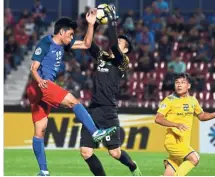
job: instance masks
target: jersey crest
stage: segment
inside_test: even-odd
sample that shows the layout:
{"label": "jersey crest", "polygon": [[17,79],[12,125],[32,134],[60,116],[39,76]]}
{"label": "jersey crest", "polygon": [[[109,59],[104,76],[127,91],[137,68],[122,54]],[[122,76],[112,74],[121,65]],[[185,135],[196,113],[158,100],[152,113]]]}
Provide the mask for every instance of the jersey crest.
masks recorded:
{"label": "jersey crest", "polygon": [[189,104],[183,104],[183,107],[184,111],[189,111]]}
{"label": "jersey crest", "polygon": [[40,55],[42,52],[42,48],[38,47],[35,51],[35,55]]}
{"label": "jersey crest", "polygon": [[159,106],[160,109],[165,109],[167,105],[165,103],[161,103]]}

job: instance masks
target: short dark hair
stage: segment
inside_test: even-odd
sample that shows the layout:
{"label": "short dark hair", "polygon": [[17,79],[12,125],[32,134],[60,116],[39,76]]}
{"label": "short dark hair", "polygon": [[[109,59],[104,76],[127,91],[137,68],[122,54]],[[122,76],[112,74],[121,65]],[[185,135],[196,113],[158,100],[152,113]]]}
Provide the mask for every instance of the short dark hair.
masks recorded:
{"label": "short dark hair", "polygon": [[134,45],[131,38],[129,36],[125,35],[119,35],[118,37],[119,39],[123,39],[127,42],[126,47],[128,48],[128,52],[126,52],[126,54],[130,53],[133,49],[134,51]]}
{"label": "short dark hair", "polygon": [[58,34],[62,28],[63,29],[66,30],[64,31],[71,29],[71,27],[74,31],[77,27],[77,23],[70,18],[68,17],[63,17],[59,19],[58,19],[55,24],[54,29],[54,34]]}
{"label": "short dark hair", "polygon": [[192,81],[192,76],[191,78],[190,74],[186,73],[179,73],[181,74],[177,74],[174,79],[174,83],[177,79],[182,78],[186,79],[191,85]]}

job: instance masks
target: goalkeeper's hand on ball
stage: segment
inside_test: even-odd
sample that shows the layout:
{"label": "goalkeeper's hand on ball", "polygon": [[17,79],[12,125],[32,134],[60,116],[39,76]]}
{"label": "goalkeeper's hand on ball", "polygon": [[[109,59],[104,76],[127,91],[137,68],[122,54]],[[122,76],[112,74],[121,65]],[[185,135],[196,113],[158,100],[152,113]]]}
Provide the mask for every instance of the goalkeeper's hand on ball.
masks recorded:
{"label": "goalkeeper's hand on ball", "polygon": [[108,5],[107,8],[104,9],[104,11],[108,18],[108,24],[112,26],[115,26],[116,28],[117,24],[117,21],[118,17],[116,15],[115,6],[113,5]]}

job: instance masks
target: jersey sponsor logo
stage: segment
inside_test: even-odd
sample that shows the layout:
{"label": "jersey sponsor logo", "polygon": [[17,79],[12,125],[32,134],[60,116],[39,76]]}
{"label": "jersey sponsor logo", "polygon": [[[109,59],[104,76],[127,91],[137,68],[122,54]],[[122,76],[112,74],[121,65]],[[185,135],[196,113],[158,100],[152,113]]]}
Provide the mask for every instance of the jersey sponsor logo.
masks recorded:
{"label": "jersey sponsor logo", "polygon": [[99,64],[97,68],[98,71],[103,72],[107,72],[105,73],[109,72],[109,69],[104,67],[106,63],[105,61],[101,60],[99,60]]}
{"label": "jersey sponsor logo", "polygon": [[189,104],[183,104],[183,107],[184,111],[189,111]]}
{"label": "jersey sponsor logo", "polygon": [[97,70],[101,72],[105,72],[108,73],[109,71],[109,69],[107,68],[103,68],[97,67]]}
{"label": "jersey sponsor logo", "polygon": [[195,113],[193,112],[187,112],[186,111],[185,116],[189,115],[193,115]]}
{"label": "jersey sponsor logo", "polygon": [[35,51],[35,55],[40,55],[42,52],[42,50],[39,46]]}
{"label": "jersey sponsor logo", "polygon": [[183,113],[177,113],[178,116],[184,116],[193,115],[193,112],[187,112]]}

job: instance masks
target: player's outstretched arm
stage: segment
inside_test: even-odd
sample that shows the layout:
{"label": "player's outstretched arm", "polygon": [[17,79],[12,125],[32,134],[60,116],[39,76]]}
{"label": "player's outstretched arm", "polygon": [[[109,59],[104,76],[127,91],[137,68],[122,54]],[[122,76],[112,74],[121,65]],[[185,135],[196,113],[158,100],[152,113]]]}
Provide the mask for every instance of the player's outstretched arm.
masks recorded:
{"label": "player's outstretched arm", "polygon": [[201,121],[207,121],[215,118],[215,112],[213,113],[203,112],[198,115],[198,119]]}
{"label": "player's outstretched arm", "polygon": [[182,130],[185,131],[189,129],[189,127],[185,126],[187,125],[172,122],[167,120],[166,118],[165,120],[165,116],[160,113],[157,113],[156,117],[155,118],[155,123],[156,123],[163,126],[168,127],[175,127],[182,131]]}
{"label": "player's outstretched arm", "polygon": [[38,61],[33,61],[33,62],[30,69],[31,70],[31,74],[34,79],[38,84],[39,87],[42,88],[47,88],[47,81],[42,79],[39,75],[37,71],[40,65],[40,62]]}
{"label": "player's outstretched arm", "polygon": [[87,32],[85,36],[83,41],[75,41],[71,48],[74,49],[86,49],[90,48],[91,44],[92,44],[94,29],[94,25],[96,21],[97,9],[95,8],[93,9],[89,12],[86,14],[86,19],[88,23],[88,27]]}
{"label": "player's outstretched arm", "polygon": [[111,7],[110,6],[110,11],[105,10],[105,12],[108,17],[108,30],[107,28],[108,38],[109,38],[111,51],[112,51],[114,55],[116,60],[120,63],[122,63],[122,62],[124,58],[122,53],[120,49],[119,48],[118,44],[117,29],[117,21],[116,23],[117,18],[115,12],[115,10]]}
{"label": "player's outstretched arm", "polygon": [[[98,58],[100,54],[100,49],[94,41],[93,40],[91,46],[88,50],[90,54],[94,59],[98,59]],[[94,34],[96,30],[99,25],[99,23],[95,22],[94,27]]]}

